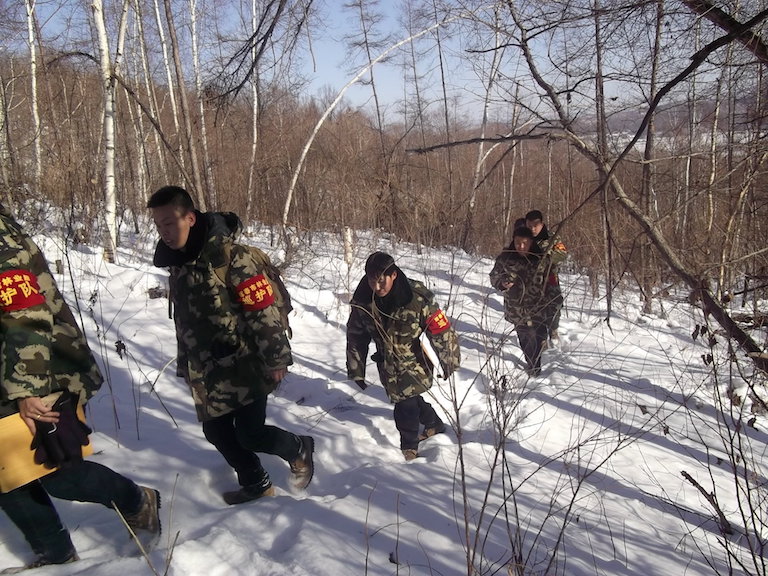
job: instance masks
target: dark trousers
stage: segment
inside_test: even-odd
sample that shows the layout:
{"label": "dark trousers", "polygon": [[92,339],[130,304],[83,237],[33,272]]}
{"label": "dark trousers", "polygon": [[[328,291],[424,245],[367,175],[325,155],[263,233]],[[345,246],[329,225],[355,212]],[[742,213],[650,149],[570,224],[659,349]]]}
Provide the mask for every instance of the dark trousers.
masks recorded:
{"label": "dark trousers", "polygon": [[277,427],[265,424],[266,418],[267,396],[256,401],[217,418],[203,422],[203,431],[206,438],[222,455],[230,466],[235,470],[240,485],[245,486],[260,483],[266,474],[256,452],[276,455],[289,462],[297,458],[301,448],[301,441],[298,436]]}
{"label": "dark trousers", "polygon": [[538,372],[541,368],[541,357],[543,345],[546,341],[548,336],[547,324],[535,323],[531,326],[523,325],[516,326],[516,331],[519,343],[526,360],[527,369]]}
{"label": "dark trousers", "polygon": [[549,296],[546,311],[548,322],[548,334],[558,331],[562,307],[564,304],[564,298],[559,284],[558,284],[548,289]]}
{"label": "dark trousers", "polygon": [[419,442],[418,438],[420,430],[420,425],[427,427],[435,427],[442,422],[440,418],[432,406],[419,395],[417,395],[396,403],[394,407],[394,420],[397,428],[400,433],[400,445],[402,450],[411,449],[418,449]]}
{"label": "dark trousers", "polygon": [[117,507],[123,515],[136,514],[141,507],[142,497],[140,489],[134,482],[106,467],[95,462],[83,461],[58,471],[4,494],[0,494],[0,506],[22,533],[36,555],[54,563],[66,560],[74,551],[68,530],[64,527],[49,496],[65,500],[98,503],[108,507]]}

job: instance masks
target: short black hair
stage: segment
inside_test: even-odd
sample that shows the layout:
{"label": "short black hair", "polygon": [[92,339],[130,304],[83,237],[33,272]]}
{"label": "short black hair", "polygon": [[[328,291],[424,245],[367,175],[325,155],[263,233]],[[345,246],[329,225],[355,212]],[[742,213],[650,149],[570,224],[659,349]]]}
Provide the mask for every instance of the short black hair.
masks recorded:
{"label": "short black hair", "polygon": [[521,237],[522,238],[528,238],[533,239],[534,235],[531,229],[526,226],[520,226],[514,230],[513,234],[513,238]]}
{"label": "short black hair", "polygon": [[184,188],[177,186],[164,186],[153,193],[147,203],[147,208],[155,208],[172,205],[180,209],[185,214],[195,209],[194,203],[190,195]]}
{"label": "short black hair", "polygon": [[377,278],[383,275],[390,275],[397,270],[393,257],[384,252],[378,251],[371,254],[366,261],[365,268],[366,277]]}
{"label": "short black hair", "polygon": [[527,213],[525,217],[526,221],[534,221],[539,220],[543,222],[544,218],[543,213],[539,210],[532,210]]}

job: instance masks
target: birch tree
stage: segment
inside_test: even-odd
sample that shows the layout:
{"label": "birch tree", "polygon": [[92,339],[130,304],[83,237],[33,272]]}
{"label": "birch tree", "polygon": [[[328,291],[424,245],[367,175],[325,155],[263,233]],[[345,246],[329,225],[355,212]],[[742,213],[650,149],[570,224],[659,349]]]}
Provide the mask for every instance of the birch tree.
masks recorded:
{"label": "birch tree", "polygon": [[117,227],[117,210],[115,169],[116,153],[115,117],[116,113],[116,84],[115,75],[119,73],[123,55],[129,4],[129,0],[123,0],[119,15],[118,32],[114,60],[111,55],[102,0],[93,0],[92,5],[93,23],[97,34],[101,80],[103,95],[103,182],[105,207],[104,211],[107,233],[104,257],[107,261],[114,261],[116,248],[118,244]]}
{"label": "birch tree", "polygon": [[34,190],[39,193],[42,176],[42,149],[41,140],[42,136],[41,123],[38,105],[37,70],[38,65],[37,60],[35,10],[36,0],[25,0],[25,4],[27,17],[27,40],[29,52],[30,104],[33,123],[34,167]]}

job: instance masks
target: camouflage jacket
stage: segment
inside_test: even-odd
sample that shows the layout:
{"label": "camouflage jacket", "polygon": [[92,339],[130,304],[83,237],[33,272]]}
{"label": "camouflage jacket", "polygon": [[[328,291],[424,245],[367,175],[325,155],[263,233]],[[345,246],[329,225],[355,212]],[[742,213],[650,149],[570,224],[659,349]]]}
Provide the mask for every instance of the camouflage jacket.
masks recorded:
{"label": "camouflage jacket", "polygon": [[[522,254],[509,247],[497,257],[493,268],[489,275],[492,286],[504,294],[505,319],[517,326],[544,322],[548,298],[546,288],[550,266],[549,257],[536,253]],[[506,290],[503,286],[504,282],[513,282],[512,286]]]}
{"label": "camouflage jacket", "polygon": [[236,240],[241,228],[240,220],[232,213],[198,213],[196,225],[192,227],[185,251],[171,249],[159,240],[154,258],[155,266],[170,268],[170,295],[173,305],[178,349],[177,370],[190,387],[199,419],[203,421],[226,414],[272,392],[277,386],[267,372],[292,365],[291,350],[278,307],[262,264],[254,259],[248,247],[238,244]]}
{"label": "camouflage jacket", "polygon": [[43,255],[31,239],[22,230],[5,208],[0,205],[0,321],[2,344],[1,348],[0,417],[18,412],[16,400],[29,397],[42,397],[65,389],[79,395],[81,404],[85,404],[101,386],[103,380],[93,355],[81,330],[58,288]]}
{"label": "camouflage jacket", "polygon": [[383,299],[396,298],[396,303],[386,313],[379,305],[381,299],[375,298],[366,278],[362,279],[351,301],[351,311],[347,324],[347,375],[350,380],[365,379],[367,356],[371,339],[375,344],[377,351],[373,358],[376,362],[380,379],[390,399],[394,403],[425,392],[431,387],[433,369],[422,350],[419,338],[423,332],[429,338],[441,364],[442,372],[446,378],[460,366],[460,355],[457,337],[446,316],[438,307],[432,294],[421,282],[409,280],[399,271],[391,294]]}
{"label": "camouflage jacket", "polygon": [[559,282],[557,276],[559,266],[567,259],[568,255],[566,247],[559,236],[551,234],[545,225],[534,240],[540,251],[549,258],[548,283],[556,286]]}

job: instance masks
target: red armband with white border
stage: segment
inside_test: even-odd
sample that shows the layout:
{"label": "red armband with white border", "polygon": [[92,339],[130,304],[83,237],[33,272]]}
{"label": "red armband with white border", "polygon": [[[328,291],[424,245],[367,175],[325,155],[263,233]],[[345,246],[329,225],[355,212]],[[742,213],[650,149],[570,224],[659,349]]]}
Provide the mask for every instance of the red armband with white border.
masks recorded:
{"label": "red armband with white border", "polygon": [[262,310],[273,304],[275,301],[273,290],[271,284],[264,274],[258,274],[239,284],[236,288],[238,299],[244,310],[251,311],[257,311]]}
{"label": "red armband with white border", "polygon": [[27,270],[16,269],[14,270],[8,270],[0,273],[0,309],[7,311],[15,311],[24,309],[45,303],[45,296],[41,294],[37,278],[33,273]]}
{"label": "red armband with white border", "polygon": [[428,318],[426,327],[433,336],[439,334],[450,328],[450,323],[448,319],[442,311],[443,310],[438,310]]}

